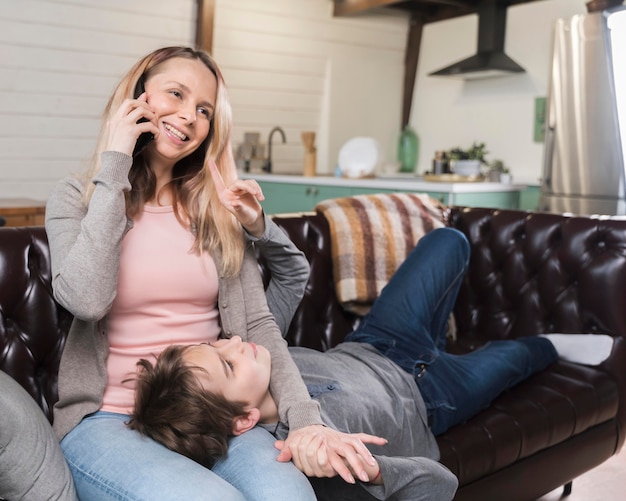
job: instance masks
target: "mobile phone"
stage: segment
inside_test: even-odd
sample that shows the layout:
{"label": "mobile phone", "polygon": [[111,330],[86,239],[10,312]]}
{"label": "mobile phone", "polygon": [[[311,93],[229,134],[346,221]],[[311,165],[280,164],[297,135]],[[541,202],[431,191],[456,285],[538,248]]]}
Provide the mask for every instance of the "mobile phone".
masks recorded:
{"label": "mobile phone", "polygon": [[[154,138],[154,134],[150,132],[145,132],[139,136],[133,151],[133,157],[137,156]],[[135,87],[134,94],[134,98],[136,99],[145,92],[144,83],[145,77],[142,75],[139,79]],[[143,117],[136,122],[139,123],[146,122],[149,120]]]}

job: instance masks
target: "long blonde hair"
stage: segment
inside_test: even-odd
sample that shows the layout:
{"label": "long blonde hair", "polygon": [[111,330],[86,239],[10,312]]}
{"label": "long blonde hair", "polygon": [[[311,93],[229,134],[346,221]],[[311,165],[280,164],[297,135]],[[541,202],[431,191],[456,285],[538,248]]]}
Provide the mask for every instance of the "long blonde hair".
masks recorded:
{"label": "long blonde hair", "polygon": [[[101,168],[101,157],[108,139],[107,123],[126,98],[135,98],[135,89],[140,79],[146,80],[158,65],[172,58],[186,58],[203,62],[215,76],[217,81],[217,95],[214,114],[210,122],[210,132],[205,141],[193,152],[174,166],[171,181],[167,184],[172,193],[174,210],[181,223],[188,225],[195,235],[194,250],[199,253],[221,251],[221,272],[229,277],[240,271],[244,252],[244,244],[241,226],[234,217],[220,204],[210,173],[208,163],[212,157],[227,185],[236,178],[236,173],[228,161],[225,148],[229,147],[229,140],[232,128],[232,112],[222,74],[216,62],[205,52],[186,47],[165,47],[148,54],[133,66],[117,85],[103,113],[101,130],[90,166],[85,175],[87,183],[85,194],[85,203],[89,202],[95,186],[91,181]],[[127,216],[132,217],[140,213],[145,203],[156,195],[156,178],[141,152],[134,158],[129,177],[132,189],[126,196]]]}

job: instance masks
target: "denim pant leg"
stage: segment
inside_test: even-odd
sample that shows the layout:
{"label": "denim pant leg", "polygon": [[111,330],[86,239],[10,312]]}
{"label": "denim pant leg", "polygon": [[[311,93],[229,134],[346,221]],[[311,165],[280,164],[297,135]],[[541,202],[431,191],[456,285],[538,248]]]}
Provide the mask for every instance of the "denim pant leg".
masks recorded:
{"label": "denim pant leg", "polygon": [[277,501],[315,501],[316,497],[313,488],[305,474],[298,470],[292,462],[280,462],[276,460],[279,452],[274,446],[276,438],[263,428],[257,426],[243,434],[232,438],[229,444],[228,456],[215,464],[211,470],[234,486],[242,493],[247,501],[264,501],[268,500]]}
{"label": "denim pant leg", "polygon": [[552,343],[536,337],[507,341],[495,341],[470,354],[456,356],[445,352],[446,323],[455,301],[469,261],[469,244],[463,234],[451,228],[436,229],[424,236],[404,263],[396,272],[357,329],[345,341],[369,343],[408,372],[413,375],[427,406],[430,427],[436,435],[442,433],[452,426],[468,419],[489,405],[500,393],[546,367],[558,358]]}
{"label": "denim pant leg", "polygon": [[457,230],[450,228],[440,228],[432,231],[420,239],[417,245],[386,285],[368,313],[354,332],[347,337],[346,341],[369,343],[409,372],[413,373],[417,364],[435,359],[438,351],[445,349],[447,322],[469,261],[469,245],[465,236]]}
{"label": "denim pant leg", "polygon": [[[257,427],[233,440],[238,446],[229,448],[229,457],[216,468],[223,474],[232,470],[236,472],[227,482],[217,472],[205,468],[191,460],[174,452],[128,428],[125,424],[129,417],[125,415],[103,412],[98,412],[81,421],[60,443],[70,468],[79,498],[91,501],[107,500],[130,501],[154,501],[178,499],[236,500],[297,499],[302,489],[312,491],[306,477],[290,463],[285,464],[274,461],[277,453],[273,447],[273,437],[266,431]],[[277,483],[281,486],[281,497],[275,497]],[[249,493],[233,486],[237,481],[237,487],[247,486]],[[312,493],[303,499],[315,500]],[[280,465],[283,469],[275,469],[275,465]]]}
{"label": "denim pant leg", "polygon": [[498,395],[545,368],[559,358],[551,342],[544,338],[533,336],[519,339],[493,341],[470,353],[462,355],[455,355],[441,352],[435,361],[426,365],[426,369],[416,377],[416,381],[427,407],[430,428],[435,435],[441,434],[451,427],[472,417],[489,406]]}

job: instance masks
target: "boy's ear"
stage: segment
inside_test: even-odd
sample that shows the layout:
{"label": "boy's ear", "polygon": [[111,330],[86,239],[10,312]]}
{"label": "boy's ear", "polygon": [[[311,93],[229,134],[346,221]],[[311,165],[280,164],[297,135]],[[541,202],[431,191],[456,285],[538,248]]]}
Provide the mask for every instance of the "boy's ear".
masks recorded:
{"label": "boy's ear", "polygon": [[246,415],[240,416],[235,418],[233,422],[233,435],[236,436],[240,435],[254,427],[258,422],[260,418],[260,410],[256,408],[253,408],[248,411]]}

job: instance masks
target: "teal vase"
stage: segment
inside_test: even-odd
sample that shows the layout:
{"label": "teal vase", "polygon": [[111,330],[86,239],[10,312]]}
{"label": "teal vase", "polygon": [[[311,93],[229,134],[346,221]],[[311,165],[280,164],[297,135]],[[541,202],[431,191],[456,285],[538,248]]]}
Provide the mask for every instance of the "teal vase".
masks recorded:
{"label": "teal vase", "polygon": [[407,125],[403,130],[400,135],[398,143],[397,158],[400,164],[400,172],[411,173],[415,171],[418,154],[418,137],[412,128]]}

